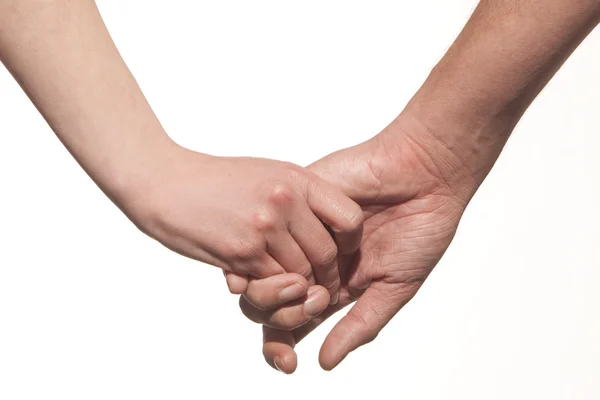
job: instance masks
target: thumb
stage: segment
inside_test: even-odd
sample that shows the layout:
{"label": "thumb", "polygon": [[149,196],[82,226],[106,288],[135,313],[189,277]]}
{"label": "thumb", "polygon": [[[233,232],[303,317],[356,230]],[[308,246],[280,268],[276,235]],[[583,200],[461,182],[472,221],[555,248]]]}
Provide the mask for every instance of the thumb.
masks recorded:
{"label": "thumb", "polygon": [[362,294],[346,316],[339,321],[328,335],[320,350],[319,361],[322,368],[329,371],[336,367],[349,353],[374,340],[382,329],[413,296],[415,291],[399,285],[376,281]]}
{"label": "thumb", "polygon": [[353,148],[340,150],[328,155],[321,159],[309,165],[307,169],[328,183],[335,186],[341,190],[344,194],[353,199],[360,193],[357,187],[353,184],[356,176],[356,171],[352,171],[353,157]]}
{"label": "thumb", "polygon": [[318,176],[322,179],[340,189],[344,194],[360,204],[366,201],[373,200],[379,193],[380,189],[380,183],[377,176],[380,172],[380,165],[373,165],[373,142],[370,140],[359,145],[338,151],[328,155],[308,166],[307,169]]}

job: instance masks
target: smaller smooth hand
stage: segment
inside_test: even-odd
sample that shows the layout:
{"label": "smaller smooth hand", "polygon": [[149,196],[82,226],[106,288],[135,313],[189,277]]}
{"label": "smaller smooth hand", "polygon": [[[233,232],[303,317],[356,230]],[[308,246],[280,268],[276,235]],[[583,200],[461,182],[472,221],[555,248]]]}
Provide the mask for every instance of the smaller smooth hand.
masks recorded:
{"label": "smaller smooth hand", "polygon": [[[123,199],[118,203],[139,228],[174,251],[243,276],[265,278],[286,272],[294,272],[311,279],[313,275],[326,290],[321,296],[331,296],[332,302],[336,302],[340,284],[337,262],[338,246],[341,252],[353,252],[359,245],[362,232],[363,216],[359,206],[339,190],[310,171],[291,164],[267,159],[214,157],[194,152],[177,146],[153,178],[153,184],[141,193]],[[337,245],[321,221],[326,223],[343,238]],[[232,290],[239,293],[247,288],[233,285]]]}

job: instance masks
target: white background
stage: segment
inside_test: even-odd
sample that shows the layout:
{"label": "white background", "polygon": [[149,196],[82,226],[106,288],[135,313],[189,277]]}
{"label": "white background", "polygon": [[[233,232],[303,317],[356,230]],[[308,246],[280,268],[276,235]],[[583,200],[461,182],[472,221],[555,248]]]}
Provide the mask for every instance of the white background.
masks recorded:
{"label": "white background", "polygon": [[[99,190],[71,158],[6,71],[0,70],[0,399],[197,399],[201,398],[346,399],[600,399],[600,189],[600,34],[598,30],[585,42],[536,101],[515,132],[501,158],[468,209],[452,247],[414,300],[396,317],[375,342],[354,353],[331,374],[321,371],[317,362],[318,348],[334,321],[330,321],[299,346],[299,370],[291,377],[270,369],[262,360],[260,328],[242,317],[218,270],[178,256],[141,234]],[[334,150],[356,144],[376,134],[397,115],[459,31],[475,5],[475,0],[379,1],[192,1],[104,0],[98,4],[115,41],[169,134],[182,145],[217,155],[250,155],[283,159],[305,165]]]}

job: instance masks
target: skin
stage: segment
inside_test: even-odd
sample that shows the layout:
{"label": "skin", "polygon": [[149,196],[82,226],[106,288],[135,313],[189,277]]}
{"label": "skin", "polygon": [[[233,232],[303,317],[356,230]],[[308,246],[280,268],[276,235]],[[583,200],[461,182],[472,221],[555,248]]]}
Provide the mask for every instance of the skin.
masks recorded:
{"label": "skin", "polygon": [[[455,42],[399,117],[376,137],[355,147],[331,154],[308,168],[326,180],[340,183],[340,188],[362,206],[365,218],[364,235],[357,255],[339,257],[343,284],[339,304],[328,307],[325,312],[313,319],[307,318],[301,327],[265,326],[263,352],[268,363],[286,373],[292,373],[298,366],[294,346],[326,318],[352,302],[357,302],[328,335],[321,349],[319,360],[325,370],[333,369],[352,351],[374,339],[381,330],[416,293],[450,244],[465,208],[493,166],[509,136],[527,108],[572,52],[600,21],[600,2],[595,0],[556,0],[551,2],[540,0],[486,0],[481,2]],[[246,315],[251,314],[254,297],[251,293],[240,300]],[[268,304],[262,303],[263,310],[250,318],[268,316]]]}
{"label": "skin", "polygon": [[379,135],[361,145],[334,153],[310,166],[311,170],[328,180],[343,182],[342,188],[363,207],[365,218],[363,240],[358,254],[340,258],[340,265],[344,265],[339,304],[330,307],[315,319],[296,320],[288,326],[281,323],[273,324],[272,315],[278,314],[277,322],[286,321],[285,309],[279,308],[272,314],[263,308],[273,309],[264,303],[262,312],[253,312],[254,294],[248,293],[240,299],[240,305],[245,314],[254,321],[265,325],[263,354],[270,364],[286,373],[292,373],[296,367],[296,355],[292,350],[296,343],[328,317],[351,303],[356,302],[328,336],[321,350],[320,361],[323,368],[332,369],[351,351],[375,338],[378,333],[415,294],[444,253],[451,241],[466,205],[438,176],[432,164],[425,162],[412,138],[403,132],[410,127],[412,134],[426,134],[417,121],[402,116]]}
{"label": "skin", "polygon": [[[309,296],[313,301],[337,303],[340,284],[336,254],[356,251],[361,239],[363,216],[359,206],[340,190],[311,172],[292,164],[266,159],[217,157],[188,150],[174,143],[163,129],[116,49],[92,0],[0,0],[0,58],[31,99],[61,141],[89,175],[140,230],[177,253],[246,277],[264,278],[287,271],[297,273],[314,282],[313,273],[322,287],[312,288]],[[337,246],[322,222],[337,233]],[[232,285],[232,291],[245,290]]]}
{"label": "skin", "polygon": [[[325,318],[356,300],[348,315],[337,324],[324,343],[319,358],[324,369],[334,368],[350,351],[371,340],[415,294],[451,242],[463,210],[491,168],[522,113],[564,61],[598,22],[600,11],[598,0],[510,0],[482,1],[464,31],[404,111],[386,130],[370,141],[327,157],[307,169],[273,160],[214,157],[184,149],[168,138],[118,53],[92,0],[1,0],[0,5],[0,57],[67,148],[97,184],[141,230],[176,252],[230,271],[227,280],[232,292],[245,292],[240,301],[243,312],[253,320],[266,325],[263,351],[268,362],[285,372],[292,372],[298,364],[292,347]],[[332,227],[339,251],[321,221]],[[312,286],[313,274],[324,287]]]}

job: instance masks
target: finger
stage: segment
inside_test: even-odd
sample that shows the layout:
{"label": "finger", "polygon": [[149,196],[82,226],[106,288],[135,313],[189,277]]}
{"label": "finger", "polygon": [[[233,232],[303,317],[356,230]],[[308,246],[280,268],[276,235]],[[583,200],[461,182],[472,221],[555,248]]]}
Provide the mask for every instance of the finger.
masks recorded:
{"label": "finger", "polygon": [[[375,175],[365,177],[363,173],[353,174],[347,174],[348,170],[355,168],[354,165],[367,165],[371,163],[372,155],[365,156],[364,149],[372,148],[372,146],[381,147],[377,142],[377,135],[376,137],[356,147],[339,150],[313,163],[305,168],[315,174],[325,181],[333,185],[343,193],[359,203],[370,202],[375,198],[388,200],[388,194],[381,191],[381,187]],[[390,200],[398,202],[396,198]],[[376,169],[381,169],[378,165]]]}
{"label": "finger", "polygon": [[247,277],[236,273],[227,271],[223,271],[224,277],[225,275],[227,285],[231,293],[238,295],[246,292],[249,283]]}
{"label": "finger", "polygon": [[411,288],[404,289],[400,286],[378,281],[372,284],[357,301],[347,314],[334,327],[325,340],[320,352],[319,361],[323,369],[332,370],[351,352],[359,347],[372,341],[397,312],[411,299],[415,291]]}
{"label": "finger", "polygon": [[287,303],[300,298],[306,294],[309,287],[307,280],[301,275],[293,273],[286,273],[263,279],[257,279],[250,281],[243,295],[248,302],[259,310],[272,310]]}
{"label": "finger", "polygon": [[[316,317],[300,327],[292,331],[285,331],[263,326],[263,354],[267,363],[273,367],[279,366],[279,370],[285,373],[292,373],[296,369],[297,363],[296,354],[294,350],[295,345],[300,342],[303,338],[315,329],[327,319],[353,301],[353,300],[343,293],[338,304],[330,306],[324,311]],[[280,364],[283,359],[283,366]]]}
{"label": "finger", "polygon": [[348,297],[348,293],[343,293],[340,297],[340,299],[338,303],[334,305],[330,305],[327,309],[311,320],[305,324],[304,324],[293,331],[296,343],[298,343],[302,340],[324,322],[329,318],[356,300],[352,298]]}
{"label": "finger", "polygon": [[286,374],[291,374],[297,369],[297,356],[294,349],[296,343],[292,332],[274,329],[269,327],[263,326],[263,355],[267,363],[272,367]]}
{"label": "finger", "polygon": [[311,264],[304,252],[294,238],[287,232],[272,232],[274,233],[267,238],[269,244],[268,251],[271,256],[288,272],[298,273],[308,280],[311,285],[316,283],[314,278]]}
{"label": "finger", "polygon": [[255,278],[260,279],[267,278],[278,274],[282,274],[286,272],[284,268],[268,253],[265,252],[263,255],[256,259],[250,259],[246,260],[242,259],[236,261],[233,270],[239,275],[244,276],[248,275]]}
{"label": "finger", "polygon": [[289,225],[289,230],[292,236],[303,251],[312,266],[312,270],[316,279],[316,283],[326,288],[330,294],[333,305],[337,302],[339,289],[341,285],[337,260],[337,247],[333,239],[321,221],[306,207],[297,207],[294,212],[295,217],[290,220]]}
{"label": "finger", "polygon": [[326,309],[329,303],[329,294],[323,287],[317,286],[311,286],[308,290],[306,295],[295,301],[286,304],[286,305],[275,310],[260,310],[253,306],[245,297],[241,296],[239,304],[241,309],[245,316],[254,322],[275,328],[285,330],[292,330],[306,323]]}
{"label": "finger", "polygon": [[360,246],[362,238],[364,217],[361,207],[355,202],[344,194],[338,189],[313,174],[314,179],[308,183],[306,197],[309,206],[316,216],[328,225],[336,234],[337,243],[340,253],[345,254],[351,253],[357,250]]}

